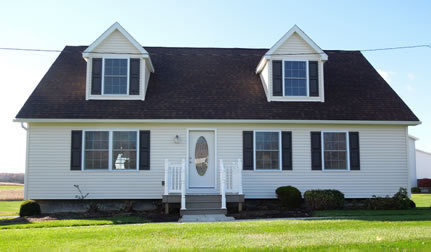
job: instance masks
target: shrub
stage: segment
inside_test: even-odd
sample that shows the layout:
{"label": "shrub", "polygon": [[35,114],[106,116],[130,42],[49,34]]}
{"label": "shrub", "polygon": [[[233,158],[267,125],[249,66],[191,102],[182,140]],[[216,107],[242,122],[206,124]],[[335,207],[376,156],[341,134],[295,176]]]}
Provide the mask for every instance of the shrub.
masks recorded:
{"label": "shrub", "polygon": [[403,210],[407,209],[414,208],[416,207],[415,203],[408,198],[407,189],[403,188],[400,188],[398,192],[391,197],[388,196],[384,197],[376,197],[375,195],[370,199],[368,199],[366,204],[368,209],[375,210]]}
{"label": "shrub", "polygon": [[302,197],[301,193],[297,188],[290,186],[284,186],[276,189],[276,193],[280,201],[282,206],[288,208],[288,209],[292,209],[300,207],[302,202]]}
{"label": "shrub", "polygon": [[412,193],[421,193],[421,189],[418,187],[412,187],[411,190]]}
{"label": "shrub", "polygon": [[308,207],[313,210],[323,210],[338,209],[342,209],[344,206],[344,194],[337,190],[310,190],[305,192],[304,197],[307,207]]}
{"label": "shrub", "polygon": [[418,179],[418,187],[431,187],[431,179],[427,178],[423,178],[425,179]]}
{"label": "shrub", "polygon": [[40,215],[41,213],[40,205],[35,201],[31,200],[27,200],[22,203],[20,207],[20,211],[19,213],[20,217],[29,216]]}

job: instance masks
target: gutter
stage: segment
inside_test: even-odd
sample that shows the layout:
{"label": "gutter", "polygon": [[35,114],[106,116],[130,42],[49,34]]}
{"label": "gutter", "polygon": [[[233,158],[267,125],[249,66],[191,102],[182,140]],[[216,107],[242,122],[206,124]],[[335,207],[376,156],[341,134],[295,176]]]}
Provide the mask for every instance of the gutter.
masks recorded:
{"label": "gutter", "polygon": [[238,124],[246,124],[250,123],[261,124],[332,124],[363,125],[398,125],[413,126],[420,125],[422,121],[384,121],[362,120],[268,120],[246,119],[233,120],[227,119],[60,119],[50,119],[42,118],[38,119],[32,118],[15,118],[13,122],[28,123],[179,123],[183,124],[192,123],[223,124],[227,123]]}

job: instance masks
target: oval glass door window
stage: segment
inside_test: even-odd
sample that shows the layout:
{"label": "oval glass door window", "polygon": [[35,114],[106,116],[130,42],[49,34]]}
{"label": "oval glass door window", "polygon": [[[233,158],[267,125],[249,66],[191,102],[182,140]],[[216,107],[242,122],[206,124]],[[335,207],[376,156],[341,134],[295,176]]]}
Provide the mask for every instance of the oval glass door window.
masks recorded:
{"label": "oval glass door window", "polygon": [[208,149],[208,145],[206,139],[202,136],[200,136],[197,141],[196,143],[195,152],[195,165],[197,172],[200,176],[204,176],[208,168],[208,153],[209,153]]}

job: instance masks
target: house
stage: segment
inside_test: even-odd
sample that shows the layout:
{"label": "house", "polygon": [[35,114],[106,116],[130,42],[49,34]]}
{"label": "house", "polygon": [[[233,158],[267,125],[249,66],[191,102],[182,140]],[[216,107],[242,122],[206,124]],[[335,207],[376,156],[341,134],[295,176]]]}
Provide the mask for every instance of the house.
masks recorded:
{"label": "house", "polygon": [[416,171],[417,179],[431,178],[431,153],[417,149],[416,150]]}
{"label": "house", "polygon": [[27,124],[27,144],[25,198],[37,200],[73,200],[77,193],[73,185],[79,185],[84,193],[89,193],[88,199],[121,200],[125,199],[163,201],[168,211],[169,203],[181,203],[181,213],[226,212],[226,203],[241,203],[254,199],[274,199],[276,187],[288,185],[296,186],[302,193],[311,189],[337,189],[344,193],[346,198],[368,198],[374,195],[392,195],[401,187],[409,187],[408,126],[419,125],[420,121],[359,51],[323,50],[296,25],[269,49],[150,47],[142,46],[119,24],[115,23],[89,46],[66,46],[17,115],[15,121]]}

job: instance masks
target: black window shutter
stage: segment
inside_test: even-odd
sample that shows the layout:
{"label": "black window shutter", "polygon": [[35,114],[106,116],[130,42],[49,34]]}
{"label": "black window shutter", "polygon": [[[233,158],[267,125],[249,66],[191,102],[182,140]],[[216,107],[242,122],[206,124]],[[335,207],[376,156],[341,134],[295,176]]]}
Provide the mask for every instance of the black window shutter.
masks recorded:
{"label": "black window shutter", "polygon": [[273,96],[282,96],[282,61],[278,60],[274,60],[273,62],[272,60],[272,73],[273,83],[272,81],[273,89]]}
{"label": "black window shutter", "polygon": [[359,132],[349,132],[349,136],[350,160],[350,170],[360,170],[360,159],[359,140]]}
{"label": "black window shutter", "polygon": [[310,96],[319,96],[319,92],[318,73],[318,62],[316,61],[309,61],[309,88]]}
{"label": "black window shutter", "polygon": [[102,59],[100,58],[93,58],[92,61],[92,70],[91,89],[91,94],[94,95],[99,95],[101,94],[102,76]]}
{"label": "black window shutter", "polygon": [[253,144],[253,131],[243,131],[243,170],[253,170],[254,163]]}
{"label": "black window shutter", "polygon": [[132,95],[139,95],[140,83],[140,59],[130,59],[130,75],[129,80],[130,84],[129,89],[129,94]]}
{"label": "black window shutter", "polygon": [[322,161],[321,142],[321,132],[311,132],[311,156],[312,170],[322,170]]}
{"label": "black window shutter", "polygon": [[292,132],[288,132],[284,131],[282,133],[282,170],[292,170]]}
{"label": "black window shutter", "polygon": [[140,131],[139,145],[139,170],[150,170],[150,131]]}
{"label": "black window shutter", "polygon": [[82,146],[82,131],[72,131],[71,134],[71,165],[70,169],[73,171],[81,170],[81,166]]}

